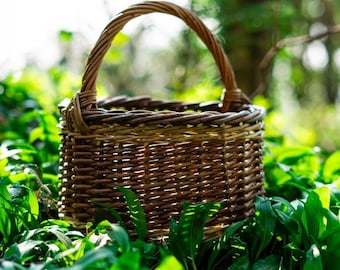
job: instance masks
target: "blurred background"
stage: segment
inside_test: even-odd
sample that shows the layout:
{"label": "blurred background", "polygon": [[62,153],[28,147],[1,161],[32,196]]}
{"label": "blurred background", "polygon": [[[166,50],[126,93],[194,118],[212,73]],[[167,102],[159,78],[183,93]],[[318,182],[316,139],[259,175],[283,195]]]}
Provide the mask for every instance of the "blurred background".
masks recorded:
{"label": "blurred background", "polygon": [[[340,148],[340,107],[339,103],[340,81],[340,2],[334,0],[179,0],[172,2],[191,9],[201,18],[220,41],[230,59],[240,88],[257,104],[267,108],[266,127],[266,137],[268,141],[319,147],[328,153]],[[130,5],[139,2],[130,0],[33,0],[29,0],[0,1],[0,123],[4,129],[10,124],[9,119],[21,116],[23,111],[39,108],[58,116],[58,103],[65,98],[71,98],[80,88],[82,71],[88,55],[100,33],[113,16]],[[102,64],[98,81],[98,96],[134,95],[150,95],[155,98],[194,101],[207,101],[219,99],[223,87],[219,79],[217,69],[209,52],[191,31],[178,18],[157,14],[152,14],[132,20],[115,39]]]}

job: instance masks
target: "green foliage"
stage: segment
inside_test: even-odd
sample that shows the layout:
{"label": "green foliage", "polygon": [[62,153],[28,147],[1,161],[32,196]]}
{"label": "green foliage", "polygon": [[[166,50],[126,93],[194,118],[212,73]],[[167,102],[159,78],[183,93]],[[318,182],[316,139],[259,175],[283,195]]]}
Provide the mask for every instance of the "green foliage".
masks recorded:
{"label": "green foliage", "polygon": [[339,191],[339,184],[340,178],[339,171],[340,165],[339,152],[337,151],[329,155],[320,152],[318,148],[312,149],[299,146],[295,147],[289,146],[268,146],[266,148],[266,154],[264,158],[264,165],[266,181],[265,182],[265,187],[268,195],[275,196],[281,196],[291,201],[297,198],[302,198],[313,189],[322,187],[326,187],[331,193],[331,199],[332,205],[338,207],[340,202]]}
{"label": "green foliage", "polygon": [[323,167],[322,168],[322,178],[323,182],[328,183],[332,183],[338,181],[340,181],[340,151],[335,151],[337,152],[334,152],[329,156],[325,162]]}
{"label": "green foliage", "polygon": [[[56,206],[58,195],[58,148],[60,144],[57,125],[56,101],[46,89],[50,87],[49,82],[26,70],[18,77],[10,76],[0,83],[0,237],[0,269],[155,269],[211,269],[335,269],[340,263],[340,224],[339,220],[340,198],[340,151],[330,153],[311,146],[312,139],[302,145],[288,144],[289,140],[275,127],[284,123],[285,115],[272,109],[267,99],[258,97],[256,101],[266,106],[269,112],[264,155],[265,185],[266,195],[255,199],[255,216],[236,222],[225,228],[220,237],[205,239],[205,224],[224,205],[219,203],[183,204],[183,211],[178,220],[170,220],[169,225],[169,236],[161,243],[148,240],[147,220],[141,204],[132,190],[118,187],[128,204],[131,220],[137,236],[131,238],[117,210],[97,202],[99,208],[95,215],[96,225],[89,224],[86,232],[73,228],[68,222],[57,219]],[[213,99],[219,92],[213,81],[204,80],[202,84],[190,88],[190,92],[177,92],[179,99],[192,100],[193,95],[203,99]],[[49,71],[53,85],[58,85],[56,92],[66,97],[71,96],[75,78],[57,67]],[[66,31],[60,33],[60,38],[66,42],[72,42],[73,34]],[[121,56],[113,50],[108,57],[112,62],[122,60]],[[123,46],[129,38],[122,35],[117,37],[116,46]],[[118,223],[108,221],[102,210],[108,211]]]}
{"label": "green foliage", "polygon": [[[219,238],[204,241],[204,223],[222,207],[218,203],[184,204],[184,210],[178,221],[171,220],[169,238],[164,246],[160,246],[153,242],[144,242],[146,232],[138,233],[138,240],[131,240],[126,230],[122,226],[103,220],[91,232],[85,234],[73,229],[66,221],[48,220],[37,223],[35,214],[30,217],[24,212],[26,220],[35,222],[25,226],[25,230],[17,230],[14,235],[5,234],[13,227],[17,228],[20,218],[16,215],[16,222],[5,223],[12,218],[8,216],[8,212],[2,212],[0,221],[2,238],[5,244],[1,263],[3,267],[16,267],[27,266],[31,269],[58,269],[64,267],[72,269],[139,269],[166,269],[171,266],[171,269],[219,269],[223,266],[229,269],[276,269],[280,267],[288,269],[334,269],[334,262],[340,261],[337,251],[340,244],[340,222],[335,212],[330,210],[331,192],[326,185],[309,193],[305,199],[290,202],[280,197],[258,197],[255,204],[256,210],[255,217],[242,220],[227,227]],[[137,202],[136,195],[130,190],[120,188],[132,210],[130,214],[136,225],[146,226],[143,210]],[[20,197],[19,204],[13,203],[22,190],[18,189],[9,192],[4,184],[1,188],[3,210],[7,210],[17,205],[16,214],[21,214],[21,204],[27,199]],[[38,204],[31,199],[26,201],[25,209]],[[7,240],[13,236],[15,241]]]}
{"label": "green foliage", "polygon": [[195,204],[183,203],[183,212],[179,219],[178,223],[172,219],[170,224],[169,241],[169,248],[174,254],[185,266],[186,269],[197,269],[195,262],[199,249],[202,244],[204,233],[204,225],[207,220],[221,208],[221,204],[217,203],[213,203]]}
{"label": "green foliage", "polygon": [[24,230],[27,230],[36,227],[39,223],[38,224],[39,211],[39,207],[37,198],[31,189],[23,185],[15,185],[7,186],[4,181],[0,178],[0,237],[1,235],[0,242],[2,247],[0,251],[4,248],[11,243],[16,240],[17,235]]}
{"label": "green foliage", "polygon": [[139,201],[137,196],[130,190],[125,188],[119,187],[117,187],[123,194],[128,205],[131,219],[134,225],[135,225],[135,229],[139,238],[139,239],[144,240],[147,236],[147,223],[145,214],[143,209]]}

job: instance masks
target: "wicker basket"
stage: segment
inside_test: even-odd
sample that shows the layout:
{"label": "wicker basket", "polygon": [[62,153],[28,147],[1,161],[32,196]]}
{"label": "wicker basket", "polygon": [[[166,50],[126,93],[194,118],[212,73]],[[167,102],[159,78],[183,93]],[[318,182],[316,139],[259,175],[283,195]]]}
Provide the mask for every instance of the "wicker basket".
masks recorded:
{"label": "wicker basket", "polygon": [[[137,194],[146,214],[150,237],[159,237],[166,234],[170,217],[178,218],[184,201],[197,202],[224,202],[224,207],[207,222],[208,231],[213,233],[234,222],[254,214],[254,197],[263,194],[263,169],[262,165],[263,125],[264,110],[251,104],[237,87],[232,69],[223,50],[213,35],[192,12],[171,3],[158,1],[150,1],[132,6],[121,13],[110,22],[102,33],[89,56],[83,77],[82,87],[67,106],[61,107],[61,133],[62,139],[60,164],[61,168],[61,179],[59,209],[59,216],[79,227],[93,220],[97,206],[94,202],[104,203],[116,209],[130,227],[127,205],[122,195],[115,187],[120,186],[129,187]],[[148,97],[119,97],[96,100],[96,81],[101,63],[115,36],[128,21],[138,16],[153,12],[159,12],[177,16],[193,29],[209,49],[215,60],[225,88],[221,101],[205,103],[187,103],[176,101],[153,100]]]}

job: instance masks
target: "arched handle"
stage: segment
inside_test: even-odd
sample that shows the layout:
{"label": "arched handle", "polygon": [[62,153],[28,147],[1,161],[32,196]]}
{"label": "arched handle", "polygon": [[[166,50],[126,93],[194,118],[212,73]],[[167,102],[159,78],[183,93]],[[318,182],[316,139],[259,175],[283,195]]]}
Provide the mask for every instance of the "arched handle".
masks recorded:
{"label": "arched handle", "polygon": [[224,85],[225,89],[222,99],[222,103],[221,112],[228,111],[232,102],[241,103],[249,103],[248,101],[239,89],[237,89],[237,85],[234,74],[228,59],[224,51],[215,37],[195,14],[189,10],[181,7],[172,3],[160,1],[147,1],[142,3],[131,6],[120,13],[106,26],[89,55],[85,68],[82,80],[82,87],[80,92],[77,96],[75,101],[77,109],[97,107],[96,98],[96,82],[101,64],[106,53],[109,49],[113,39],[124,26],[128,22],[135,17],[154,12],[158,12],[173,15],[183,20],[190,28],[194,30],[208,48],[212,54],[218,67],[221,76],[221,80]]}

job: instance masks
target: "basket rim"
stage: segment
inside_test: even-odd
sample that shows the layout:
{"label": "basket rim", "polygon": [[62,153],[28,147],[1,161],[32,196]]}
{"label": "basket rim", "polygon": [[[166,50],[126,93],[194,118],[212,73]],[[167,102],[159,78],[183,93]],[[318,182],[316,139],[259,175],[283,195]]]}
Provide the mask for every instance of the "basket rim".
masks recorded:
{"label": "basket rim", "polygon": [[[134,126],[142,124],[155,125],[197,125],[201,124],[208,125],[224,125],[228,124],[233,125],[242,123],[249,124],[255,123],[264,119],[266,112],[265,108],[257,105],[249,104],[242,105],[242,109],[235,111],[222,112],[218,111],[219,106],[218,102],[189,103],[173,101],[166,101],[147,99],[149,103],[143,103],[139,104],[135,102],[136,98],[119,97],[112,99],[108,98],[106,103],[104,98],[99,104],[99,108],[82,109],[82,118],[87,124],[94,121],[97,122],[99,121],[106,124],[110,124],[114,123]],[[64,102],[59,107],[62,113],[67,114],[68,108]],[[111,102],[118,99],[119,103]],[[147,100],[144,96],[142,99]]]}

